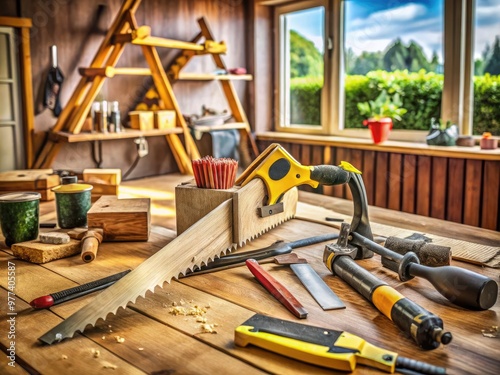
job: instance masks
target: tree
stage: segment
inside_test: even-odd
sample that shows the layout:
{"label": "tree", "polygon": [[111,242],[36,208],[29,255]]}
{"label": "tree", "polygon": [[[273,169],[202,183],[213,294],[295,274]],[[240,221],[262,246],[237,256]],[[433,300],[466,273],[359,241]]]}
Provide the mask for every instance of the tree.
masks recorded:
{"label": "tree", "polygon": [[488,73],[491,75],[500,75],[500,37],[497,35],[489,58],[487,62],[485,63],[484,68],[484,73]]}
{"label": "tree", "polygon": [[422,69],[429,71],[431,70],[431,66],[424,53],[422,48],[418,43],[411,41],[406,47],[398,37],[387,50],[383,58],[384,70],[388,71],[401,70],[407,70],[411,72],[416,72]]}
{"label": "tree", "polygon": [[360,75],[364,75],[371,71],[379,70],[383,69],[382,58],[382,52],[371,52],[363,51],[360,56],[356,58],[354,65],[351,71],[351,74]]}
{"label": "tree", "polygon": [[290,30],[290,78],[305,77],[321,77],[323,74],[323,57],[322,55],[311,41],[305,38],[294,30]]}

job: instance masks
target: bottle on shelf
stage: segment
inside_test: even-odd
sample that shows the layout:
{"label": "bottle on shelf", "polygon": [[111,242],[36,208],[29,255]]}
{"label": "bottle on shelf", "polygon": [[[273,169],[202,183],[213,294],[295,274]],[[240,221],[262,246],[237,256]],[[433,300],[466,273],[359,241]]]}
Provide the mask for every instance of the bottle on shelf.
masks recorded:
{"label": "bottle on shelf", "polygon": [[121,124],[119,105],[118,101],[113,101],[111,107],[111,109],[109,121],[109,127],[111,132],[120,132],[122,131]]}

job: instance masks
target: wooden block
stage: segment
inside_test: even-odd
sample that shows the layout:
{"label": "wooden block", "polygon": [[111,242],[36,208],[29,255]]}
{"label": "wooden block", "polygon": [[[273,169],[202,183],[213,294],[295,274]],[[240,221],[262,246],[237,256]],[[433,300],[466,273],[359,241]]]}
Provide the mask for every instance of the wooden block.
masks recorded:
{"label": "wooden block", "polygon": [[83,169],[83,180],[91,184],[94,182],[102,184],[113,185],[119,185],[121,182],[121,169]]}
{"label": "wooden block", "polygon": [[264,183],[261,179],[257,178],[243,187],[237,186],[227,190],[205,189],[197,188],[195,182],[179,185],[175,188],[176,208],[176,220],[177,234],[179,235],[225,200],[232,198],[233,202],[233,242],[241,246],[248,241],[264,233],[285,221],[294,217],[298,199],[298,192],[296,188],[291,189],[283,196],[284,212],[265,217],[259,217],[258,208],[263,207],[267,193]]}
{"label": "wooden block", "polygon": [[67,257],[80,253],[80,241],[71,239],[68,243],[62,244],[48,244],[35,240],[18,243],[12,245],[11,249],[15,257],[34,263],[40,264]]}
{"label": "wooden block", "polygon": [[59,176],[54,174],[52,169],[35,169],[33,170],[14,170],[0,173],[0,194],[4,194],[12,192],[29,191],[37,192],[41,194],[41,200],[46,201],[55,200],[55,195],[50,189],[60,184],[60,180]]}
{"label": "wooden block", "polygon": [[111,185],[94,182],[83,181],[85,182],[83,183],[87,183],[92,185],[93,187],[91,194],[92,196],[111,195],[118,195],[119,189],[119,185]]}
{"label": "wooden block", "polygon": [[119,199],[114,196],[103,196],[96,201],[87,214],[88,228],[102,228],[104,231],[104,241],[148,241],[150,232],[150,206],[151,202],[149,198]]}
{"label": "wooden block", "polygon": [[150,130],[154,129],[154,113],[151,111],[129,111],[130,123],[130,127],[133,129],[146,130]]}
{"label": "wooden block", "polygon": [[175,111],[171,110],[159,110],[154,112],[154,125],[156,129],[165,129],[174,128],[176,125],[176,115]]}

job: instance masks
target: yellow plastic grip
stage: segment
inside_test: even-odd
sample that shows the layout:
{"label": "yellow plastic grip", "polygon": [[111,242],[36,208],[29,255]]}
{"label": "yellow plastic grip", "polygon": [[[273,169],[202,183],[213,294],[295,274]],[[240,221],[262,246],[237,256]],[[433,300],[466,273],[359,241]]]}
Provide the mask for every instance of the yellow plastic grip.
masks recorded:
{"label": "yellow plastic grip", "polygon": [[393,306],[400,300],[405,298],[404,296],[391,287],[387,285],[382,285],[374,290],[372,297],[372,303],[387,317],[392,320],[391,313]]}

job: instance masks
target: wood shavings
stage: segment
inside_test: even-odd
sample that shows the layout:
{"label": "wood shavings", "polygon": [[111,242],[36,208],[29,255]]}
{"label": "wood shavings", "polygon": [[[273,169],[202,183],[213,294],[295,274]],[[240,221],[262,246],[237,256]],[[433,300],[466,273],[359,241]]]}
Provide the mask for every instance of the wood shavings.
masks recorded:
{"label": "wood shavings", "polygon": [[[193,306],[178,306],[181,305],[185,305],[186,303],[183,299],[179,303],[173,302],[172,307],[169,309],[169,313],[176,316],[190,316],[194,317],[197,323],[203,323],[200,325],[201,333],[217,333],[215,327],[219,325],[213,324],[208,323],[208,319],[205,317],[207,310],[211,307],[209,303],[202,307],[198,304],[194,304]],[[193,304],[193,300],[189,303]]]}
{"label": "wood shavings", "polygon": [[493,338],[498,338],[500,337],[499,333],[498,326],[493,326],[489,329],[485,330],[481,330],[482,334],[484,337]]}
{"label": "wood shavings", "polygon": [[115,370],[119,367],[118,366],[107,362],[103,362],[105,363],[102,363],[104,369],[110,369]]}
{"label": "wood shavings", "polygon": [[145,349],[141,347],[138,348],[139,351],[143,351]]}
{"label": "wood shavings", "polygon": [[106,336],[103,335],[101,339],[104,340],[106,339]]}
{"label": "wood shavings", "polygon": [[92,353],[94,357],[95,358],[99,358],[100,356],[100,350],[96,349],[92,349]]}
{"label": "wood shavings", "polygon": [[117,343],[123,343],[125,340],[125,338],[118,336],[116,336],[114,337]]}
{"label": "wood shavings", "polygon": [[68,356],[63,354],[62,356],[61,354],[61,359],[64,360],[68,359]]}
{"label": "wood shavings", "polygon": [[208,333],[215,334],[218,332],[214,329],[219,325],[215,324],[211,324],[205,323],[207,324],[203,324],[200,326],[202,333]]}

